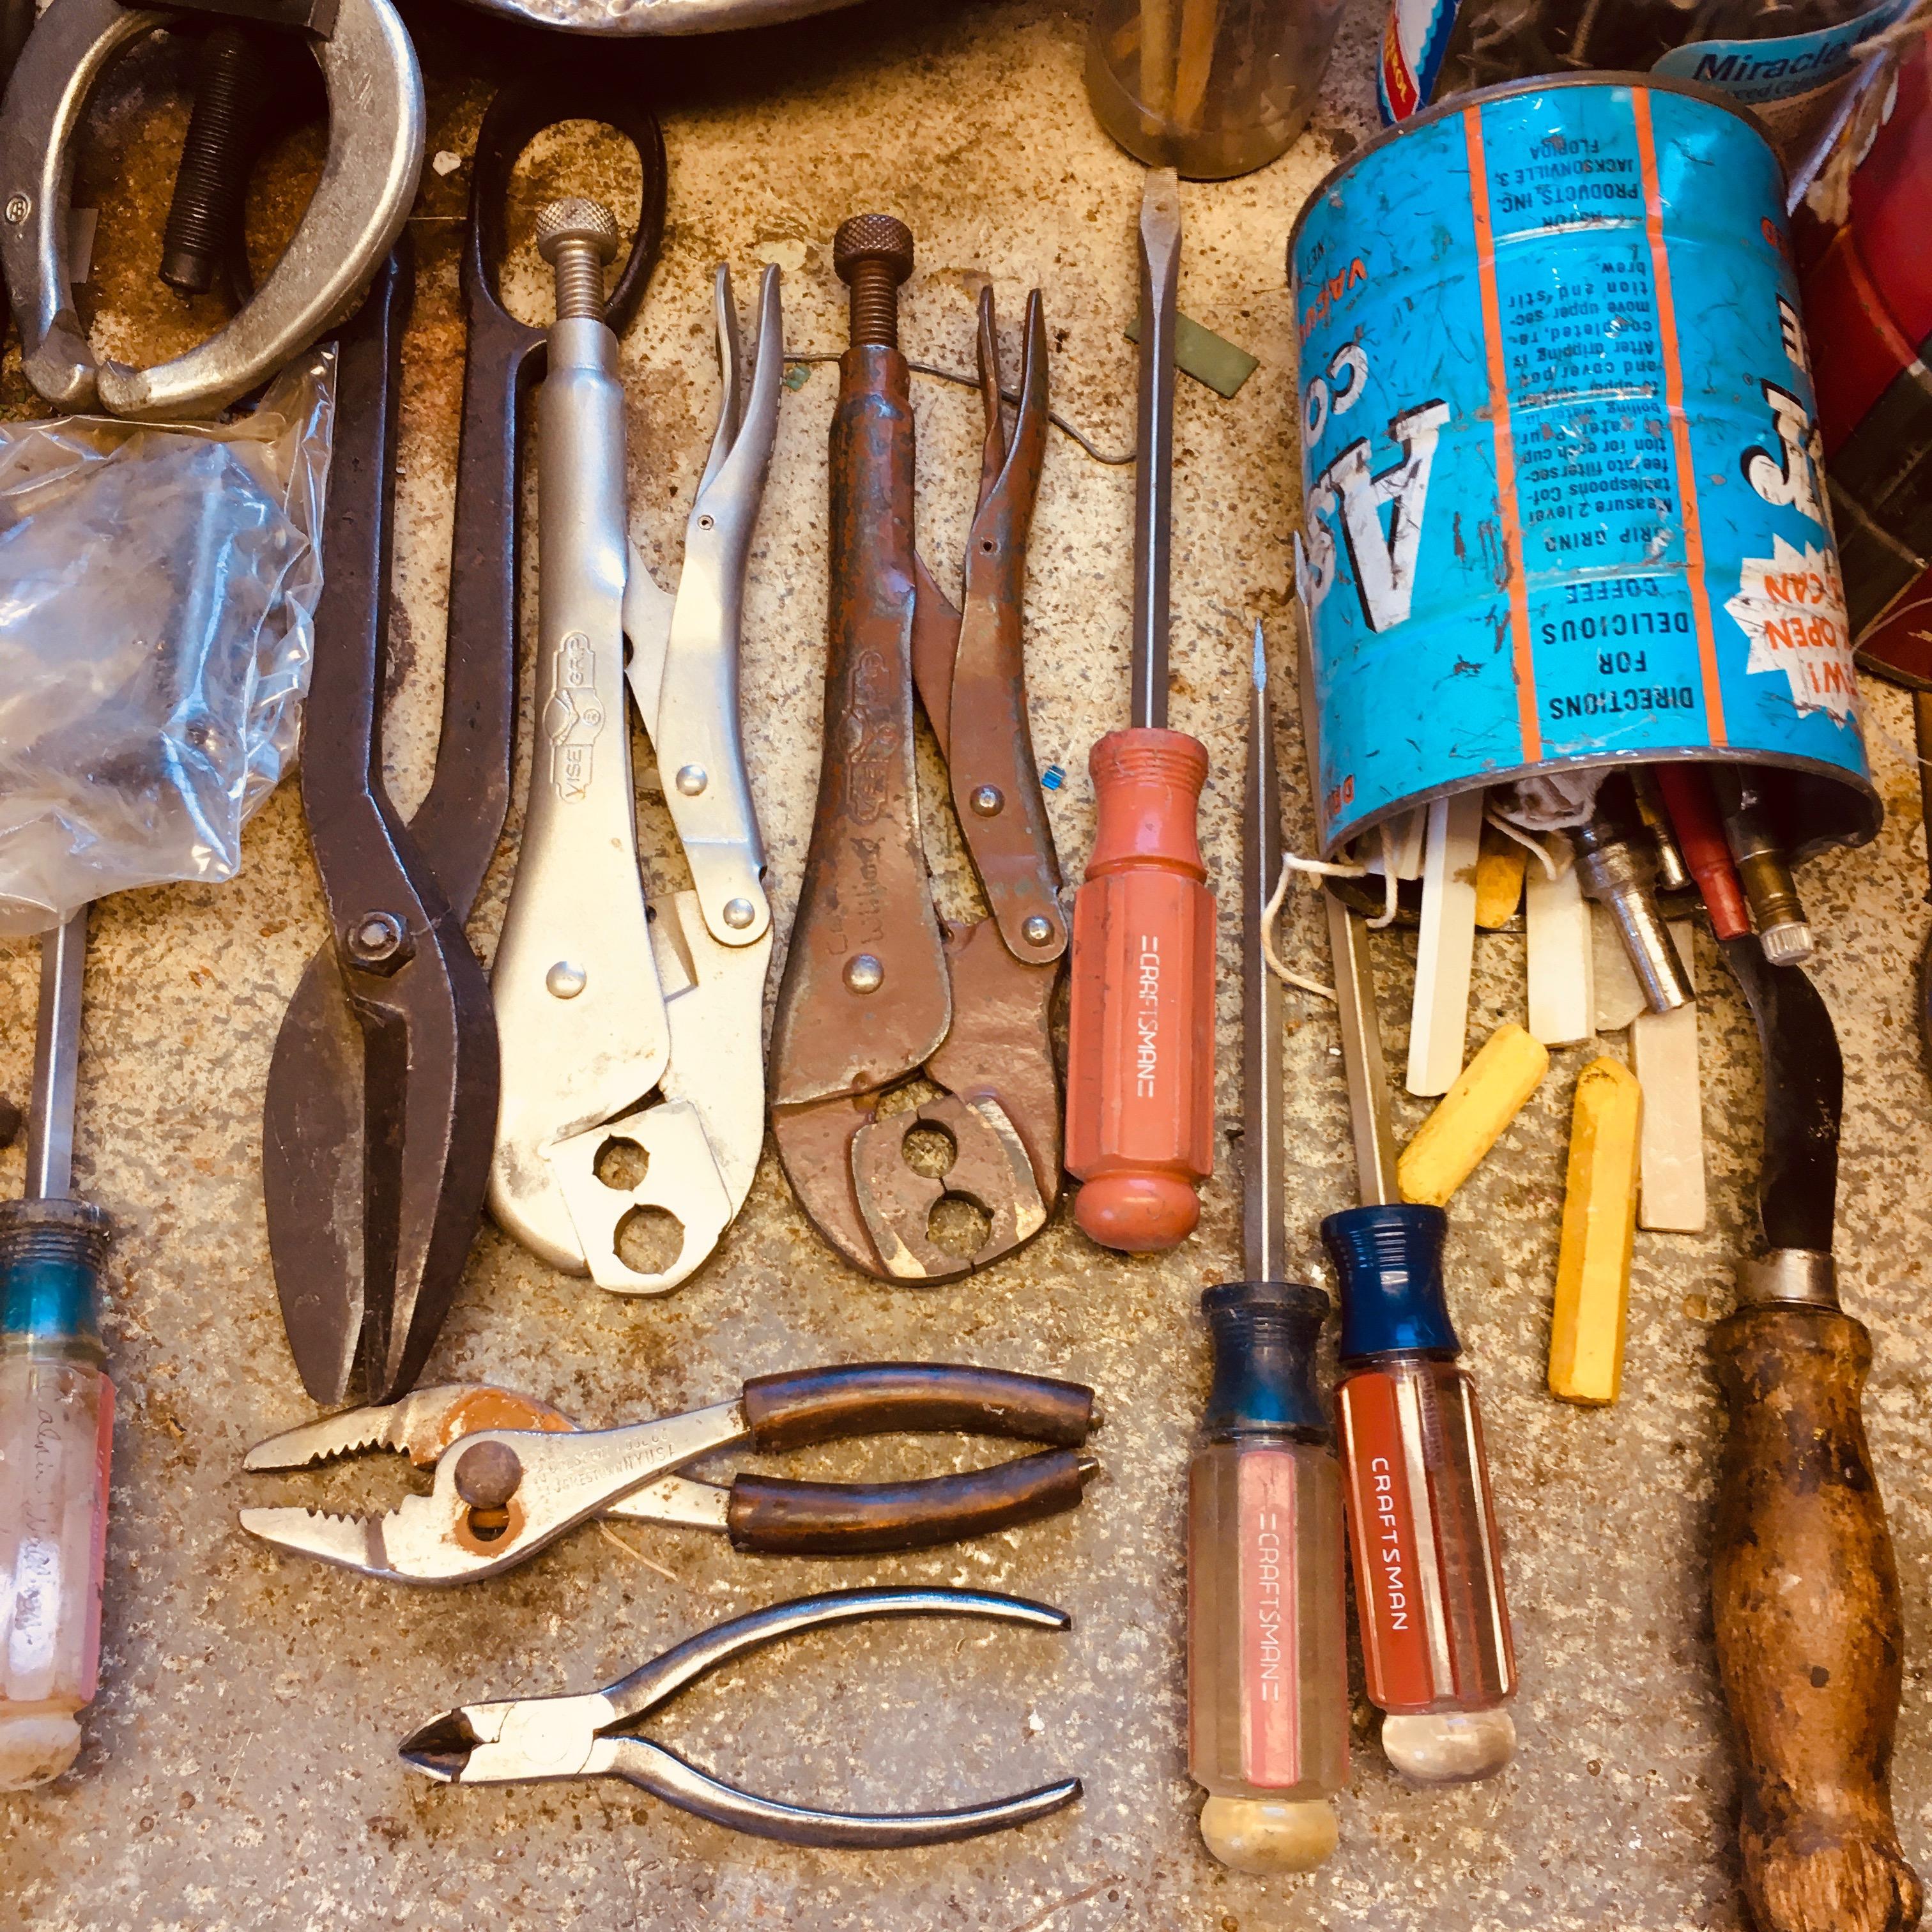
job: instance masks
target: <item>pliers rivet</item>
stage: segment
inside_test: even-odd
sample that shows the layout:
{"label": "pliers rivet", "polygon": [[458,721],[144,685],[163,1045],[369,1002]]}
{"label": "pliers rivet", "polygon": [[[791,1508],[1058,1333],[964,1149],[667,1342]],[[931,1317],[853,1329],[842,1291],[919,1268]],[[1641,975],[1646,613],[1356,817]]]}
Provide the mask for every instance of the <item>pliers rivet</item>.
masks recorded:
{"label": "pliers rivet", "polygon": [[702,766],[692,764],[680,767],[676,775],[675,782],[680,794],[687,796],[697,796],[703,793],[709,782],[709,775]]}
{"label": "pliers rivet", "polygon": [[545,984],[550,994],[560,1000],[570,1000],[579,996],[587,984],[587,974],[580,965],[568,961],[558,961],[551,966],[546,974]]}
{"label": "pliers rivet", "polygon": [[458,1460],[454,1472],[454,1485],[458,1496],[476,1510],[502,1510],[516,1492],[523,1476],[522,1464],[514,1448],[502,1441],[485,1441],[468,1446]]}
{"label": "pliers rivet", "polygon": [[990,784],[984,784],[976,788],[970,795],[970,802],[974,812],[980,817],[990,818],[998,815],[1004,808],[1004,795],[998,788]]}
{"label": "pliers rivet", "polygon": [[1022,925],[1022,936],[1030,944],[1037,946],[1047,944],[1054,936],[1054,929],[1052,922],[1044,915],[1035,914],[1028,918]]}
{"label": "pliers rivet", "polygon": [[365,970],[378,973],[392,972],[404,963],[410,953],[404,922],[385,910],[367,914],[353,922],[347,936],[346,949],[355,964]]}
{"label": "pliers rivet", "polygon": [[728,902],[723,910],[723,917],[727,926],[740,931],[751,925],[755,916],[755,910],[751,902],[740,896]]}
{"label": "pliers rivet", "polygon": [[878,990],[883,983],[885,973],[881,962],[873,954],[862,952],[850,958],[844,970],[844,980],[849,990],[856,994],[868,994]]}

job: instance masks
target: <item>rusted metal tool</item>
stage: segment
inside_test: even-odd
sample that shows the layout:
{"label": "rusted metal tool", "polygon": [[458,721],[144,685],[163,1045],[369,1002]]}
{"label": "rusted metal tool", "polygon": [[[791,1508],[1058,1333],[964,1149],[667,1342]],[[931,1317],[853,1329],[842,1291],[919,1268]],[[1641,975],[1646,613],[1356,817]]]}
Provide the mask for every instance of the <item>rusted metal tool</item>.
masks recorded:
{"label": "rusted metal tool", "polygon": [[264,1114],[264,1181],[272,1252],[289,1341],[305,1386],[318,1402],[340,1402],[357,1370],[372,1397],[394,1396],[418,1375],[459,1282],[484,1196],[496,1112],[497,1054],[488,986],[460,931],[501,834],[508,802],[514,720],[518,424],[543,364],[545,334],[510,316],[498,296],[509,170],[536,133],[561,119],[590,115],[628,136],[640,157],[644,192],[632,250],[606,305],[621,320],[635,312],[658,253],[665,198],[662,137],[650,113],[616,92],[551,82],[500,94],[485,115],[477,143],[460,286],[470,329],[458,464],[442,717],[434,780],[415,818],[405,826],[383,789],[382,740],[398,347],[406,295],[400,280],[386,280],[342,350],[324,593],[305,732],[302,794],[334,936],[310,962],[285,1016],[272,1064]]}
{"label": "rusted metal tool", "polygon": [[[512,1568],[583,1521],[597,1517],[724,1532],[739,1551],[792,1555],[848,1555],[931,1546],[1012,1528],[1076,1506],[1100,1465],[1074,1452],[1098,1422],[1092,1390],[1070,1382],[958,1365],[887,1363],[842,1366],[751,1378],[736,1400],[628,1426],[586,1431],[548,1405],[488,1385],[461,1384],[419,1391],[393,1404],[355,1409],[290,1430],[250,1450],[244,1466],[252,1471],[295,1469],[370,1448],[398,1449],[436,1473],[434,1488],[374,1519],[322,1514],[298,1507],[244,1510],[242,1526],[280,1548],[392,1580],[441,1586],[472,1581]],[[728,1489],[676,1473],[697,1459],[740,1444],[767,1454],[849,1437],[901,1432],[956,1432],[1049,1443],[1048,1450],[968,1473],[884,1485],[812,1483],[737,1473]]]}
{"label": "rusted metal tool", "polygon": [[[896,219],[869,214],[843,223],[835,240],[835,266],[851,289],[851,336],[831,433],[830,602],[824,765],[802,897],[778,1000],[772,1050],[774,1132],[787,1175],[814,1225],[849,1262],[878,1279],[928,1283],[954,1278],[1013,1250],[1042,1226],[1058,1194],[1060,1100],[1048,1018],[1069,936],[1028,723],[1022,640],[1025,544],[1040,480],[1047,422],[1047,345],[1040,293],[1028,297],[1020,400],[1010,435],[1003,416],[992,295],[980,297],[977,359],[986,422],[978,501],[967,545],[963,606],[956,610],[914,551],[914,440],[908,362],[897,345],[897,290],[913,268],[913,236]],[[939,915],[921,842],[913,710],[915,688],[947,766],[950,801],[988,914],[962,923]],[[942,1245],[934,1210],[963,1199],[986,1216],[984,1230]],[[916,1170],[918,1136],[940,1147],[940,1172]]]}

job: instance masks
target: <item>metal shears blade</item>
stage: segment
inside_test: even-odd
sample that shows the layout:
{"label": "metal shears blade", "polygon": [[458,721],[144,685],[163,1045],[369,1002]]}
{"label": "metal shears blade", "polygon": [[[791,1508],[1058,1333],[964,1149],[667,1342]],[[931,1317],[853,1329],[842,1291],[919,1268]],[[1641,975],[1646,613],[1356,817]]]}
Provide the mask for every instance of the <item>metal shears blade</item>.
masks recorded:
{"label": "metal shears blade", "polygon": [[[509,796],[516,701],[514,614],[518,596],[518,424],[542,365],[546,337],[505,310],[498,293],[509,172],[540,130],[581,112],[628,134],[640,155],[643,190],[633,246],[606,304],[619,323],[636,311],[656,257],[664,219],[666,167],[658,123],[627,90],[548,76],[498,94],[478,132],[460,278],[468,334],[458,462],[442,712],[434,780],[414,819],[405,826],[382,788],[381,742],[395,416],[394,341],[407,307],[406,287],[385,284],[358,325],[386,331],[386,346],[344,350],[328,558],[305,745],[327,752],[304,759],[304,800],[334,934],[305,968],[277,1040],[264,1109],[264,1178],[272,1253],[288,1338],[305,1387],[317,1402],[340,1402],[358,1373],[372,1397],[392,1396],[418,1375],[459,1283],[482,1202],[496,1111],[497,1054],[488,986],[461,932],[503,828]],[[388,953],[389,920],[403,936]]]}

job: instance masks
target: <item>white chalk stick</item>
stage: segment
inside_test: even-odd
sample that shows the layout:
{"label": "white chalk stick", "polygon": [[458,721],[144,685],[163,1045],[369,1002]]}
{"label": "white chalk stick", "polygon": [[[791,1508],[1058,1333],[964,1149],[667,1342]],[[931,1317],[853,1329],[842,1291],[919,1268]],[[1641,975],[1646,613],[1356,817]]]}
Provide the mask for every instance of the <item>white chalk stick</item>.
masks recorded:
{"label": "white chalk stick", "polygon": [[1591,1038],[1595,1029],[1594,962],[1589,902],[1582,897],[1576,868],[1571,865],[1551,880],[1540,864],[1532,863],[1525,876],[1528,1031],[1547,1047],[1576,1043]]}
{"label": "white chalk stick", "polygon": [[1445,1094],[1462,1069],[1475,928],[1476,875],[1484,794],[1474,790],[1429,806],[1422,877],[1423,892],[1415,988],[1406,1084],[1408,1092],[1424,1097]]}
{"label": "white chalk stick", "polygon": [[[1648,1230],[1694,1232],[1704,1229],[1707,1214],[1702,1128],[1696,1004],[1694,1000],[1664,1016],[1645,1011],[1634,1019],[1630,1030],[1632,1068],[1644,1090],[1640,1143],[1639,1225]],[[1672,921],[1670,929],[1694,990],[1694,929],[1690,921]]]}
{"label": "white chalk stick", "polygon": [[1628,952],[1607,910],[1600,904],[1588,902],[1592,937],[1594,1024],[1599,1034],[1622,1031],[1648,1008]]}

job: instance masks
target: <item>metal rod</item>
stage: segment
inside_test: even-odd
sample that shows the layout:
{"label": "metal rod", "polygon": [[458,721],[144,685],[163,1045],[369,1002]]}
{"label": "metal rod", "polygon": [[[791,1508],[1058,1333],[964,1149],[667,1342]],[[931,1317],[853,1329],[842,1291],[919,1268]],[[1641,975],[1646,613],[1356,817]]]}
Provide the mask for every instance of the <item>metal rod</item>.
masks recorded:
{"label": "metal rod", "polygon": [[1282,845],[1279,773],[1262,628],[1258,620],[1254,633],[1241,887],[1244,956],[1243,994],[1243,1228],[1246,1279],[1259,1282],[1284,1280],[1286,1214],[1284,1172],[1283,988],[1264,956],[1265,912],[1281,870]]}
{"label": "metal rod", "polygon": [[29,1122],[25,1194],[27,1198],[65,1198],[72,1194],[73,1145],[84,965],[90,908],[84,905],[59,927],[43,935],[34,1078]]}
{"label": "metal rod", "polygon": [[[1399,1202],[1395,1142],[1366,921],[1352,912],[1333,891],[1324,887],[1322,894],[1327,918],[1361,1204],[1377,1205]],[[1298,669],[1310,790],[1312,797],[1319,788],[1318,738],[1312,664],[1304,618],[1301,622]]]}
{"label": "metal rod", "polygon": [[1396,1152],[1390,1118],[1388,1086],[1374,989],[1366,920],[1350,910],[1333,891],[1324,888],[1345,1065],[1362,1205],[1397,1202]]}
{"label": "metal rod", "polygon": [[1178,178],[1173,170],[1155,170],[1148,176],[1139,224],[1140,328],[1135,541],[1135,576],[1131,724],[1138,728],[1164,728],[1167,723],[1170,610],[1169,590],[1178,274],[1180,239]]}

